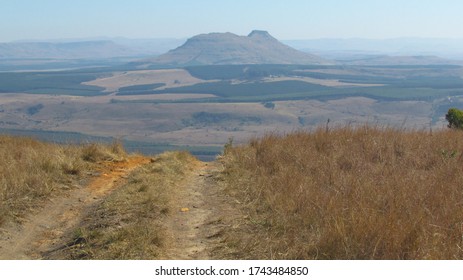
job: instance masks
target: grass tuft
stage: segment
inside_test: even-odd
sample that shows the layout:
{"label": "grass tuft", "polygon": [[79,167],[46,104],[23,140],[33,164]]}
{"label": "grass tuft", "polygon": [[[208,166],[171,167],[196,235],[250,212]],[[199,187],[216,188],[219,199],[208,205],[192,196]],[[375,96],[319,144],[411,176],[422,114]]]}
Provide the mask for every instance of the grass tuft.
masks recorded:
{"label": "grass tuft", "polygon": [[96,163],[94,162],[109,161],[120,161],[124,159],[127,155],[124,149],[122,142],[116,139],[112,144],[108,145],[97,143],[91,143],[86,145],[82,147],[82,154],[81,156],[84,161],[91,162]]}

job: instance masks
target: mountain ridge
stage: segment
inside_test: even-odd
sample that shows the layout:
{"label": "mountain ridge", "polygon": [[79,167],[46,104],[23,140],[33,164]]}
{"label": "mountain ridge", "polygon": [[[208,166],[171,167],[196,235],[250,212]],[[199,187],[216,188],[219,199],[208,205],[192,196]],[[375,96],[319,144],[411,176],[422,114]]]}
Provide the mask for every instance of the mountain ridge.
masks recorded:
{"label": "mountain ridge", "polygon": [[0,43],[0,58],[5,59],[67,59],[100,58],[123,57],[132,56],[134,55],[134,51],[127,47],[115,43],[109,40],[99,40],[97,41],[63,42],[24,42]]}

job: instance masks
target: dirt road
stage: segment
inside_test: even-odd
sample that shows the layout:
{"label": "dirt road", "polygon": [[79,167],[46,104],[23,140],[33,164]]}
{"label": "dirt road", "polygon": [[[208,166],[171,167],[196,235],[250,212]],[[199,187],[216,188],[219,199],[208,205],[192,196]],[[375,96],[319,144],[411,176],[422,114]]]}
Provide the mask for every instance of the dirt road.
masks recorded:
{"label": "dirt road", "polygon": [[[123,185],[131,172],[138,167],[149,164],[150,158],[136,156],[122,162],[107,162],[88,185],[69,191],[65,197],[56,197],[52,199],[37,213],[29,215],[23,224],[4,229],[0,236],[0,259],[26,259],[61,258],[60,250],[66,249],[66,245],[74,231],[88,219],[92,219],[95,210],[112,191]],[[218,183],[222,165],[217,162],[208,163],[199,161],[195,161],[192,165],[192,171],[186,173],[177,186],[173,200],[174,210],[169,213],[165,219],[165,229],[168,241],[159,258],[164,259],[220,259],[227,255],[227,249],[222,236],[225,231],[231,227],[232,221],[237,214],[224,190],[224,186]]]}
{"label": "dirt road", "polygon": [[0,259],[41,259],[43,253],[60,244],[64,235],[69,233],[72,229],[78,225],[82,218],[87,213],[107,195],[114,189],[122,183],[131,171],[140,166],[149,162],[151,159],[141,156],[132,156],[125,161],[117,162],[110,162],[104,163],[102,169],[98,171],[98,176],[94,177],[87,186],[74,189],[68,192],[65,197],[54,197],[37,213],[32,214],[27,217],[22,225],[16,225],[2,230],[0,242]]}
{"label": "dirt road", "polygon": [[228,221],[234,216],[236,216],[227,196],[224,192],[223,187],[217,183],[217,177],[220,172],[221,165],[217,162],[206,163],[201,161],[194,170],[184,181],[180,188],[177,202],[178,208],[169,220],[167,227],[173,242],[167,250],[165,259],[212,259],[221,258],[218,252],[223,245],[222,235],[226,229],[230,226]]}

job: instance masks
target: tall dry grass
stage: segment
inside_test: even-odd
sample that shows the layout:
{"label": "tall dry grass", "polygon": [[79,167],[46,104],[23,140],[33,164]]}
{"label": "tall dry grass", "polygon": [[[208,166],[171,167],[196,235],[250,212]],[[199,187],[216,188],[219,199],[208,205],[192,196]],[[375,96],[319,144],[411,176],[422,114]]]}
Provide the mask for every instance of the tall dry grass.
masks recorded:
{"label": "tall dry grass", "polygon": [[30,138],[1,135],[0,141],[0,226],[8,222],[20,222],[25,215],[36,208],[48,198],[61,192],[72,188],[77,185],[79,180],[84,177],[86,172],[94,169],[98,161],[111,160],[120,160],[126,155],[121,148],[121,144],[116,142],[111,145],[91,144],[79,146],[50,144],[42,142]]}
{"label": "tall dry grass", "polygon": [[229,246],[237,248],[235,257],[255,259],[463,259],[462,227],[463,219],[463,132],[453,130],[444,130],[436,132],[411,131],[365,126],[359,128],[345,127],[332,130],[319,129],[311,133],[297,132],[284,136],[270,135],[252,141],[246,146],[228,147],[222,160],[225,165],[224,178],[230,194],[240,201],[247,221],[236,229],[228,233]]}

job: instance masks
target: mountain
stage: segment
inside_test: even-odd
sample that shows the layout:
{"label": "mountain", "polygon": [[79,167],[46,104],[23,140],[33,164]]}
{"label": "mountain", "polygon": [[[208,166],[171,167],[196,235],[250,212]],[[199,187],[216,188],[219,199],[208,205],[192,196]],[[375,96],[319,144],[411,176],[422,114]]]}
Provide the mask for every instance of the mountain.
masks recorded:
{"label": "mountain", "polygon": [[144,60],[140,63],[160,65],[213,65],[236,64],[331,64],[329,61],[313,55],[296,50],[280,42],[265,31],[260,31],[254,30],[247,36],[241,36],[231,33],[214,33],[197,35],[189,39],[181,46],[153,59]]}
{"label": "mountain", "polygon": [[105,41],[93,41],[71,42],[62,42],[58,43],[54,42],[26,42],[0,43],[0,59],[86,59],[123,57],[134,56],[136,52],[128,47],[117,44],[111,41],[103,40]]}

